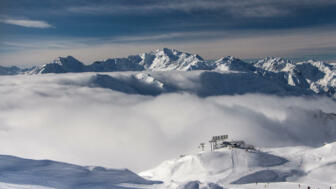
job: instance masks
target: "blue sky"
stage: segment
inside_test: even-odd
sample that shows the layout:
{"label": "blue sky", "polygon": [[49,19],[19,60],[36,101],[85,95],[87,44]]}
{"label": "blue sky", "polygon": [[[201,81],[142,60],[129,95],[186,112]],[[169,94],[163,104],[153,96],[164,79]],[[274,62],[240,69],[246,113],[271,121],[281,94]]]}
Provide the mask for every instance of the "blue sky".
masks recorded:
{"label": "blue sky", "polygon": [[16,0],[0,0],[0,65],[28,65],[45,63],[59,56],[73,55],[88,64],[94,60],[112,57],[119,57],[149,51],[156,48],[169,47],[198,54],[207,59],[212,59],[230,55],[242,58],[251,58],[269,56],[298,57],[320,57],[325,60],[335,57],[336,43],[336,1],[324,0],[301,0],[295,1],[287,0],[146,0]]}

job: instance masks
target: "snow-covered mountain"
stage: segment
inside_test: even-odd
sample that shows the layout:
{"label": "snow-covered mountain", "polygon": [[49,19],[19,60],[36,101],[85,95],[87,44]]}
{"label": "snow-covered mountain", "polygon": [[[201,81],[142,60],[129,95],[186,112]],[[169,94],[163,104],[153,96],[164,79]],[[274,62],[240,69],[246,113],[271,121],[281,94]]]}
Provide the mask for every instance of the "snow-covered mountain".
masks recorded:
{"label": "snow-covered mountain", "polygon": [[262,72],[269,72],[278,74],[283,75],[283,77],[288,84],[295,87],[305,88],[309,89],[313,91],[317,94],[326,94],[330,96],[335,96],[336,78],[336,67],[334,64],[330,64],[319,61],[315,61],[311,60],[310,61],[294,63],[288,60],[280,58],[266,58],[253,64],[258,68],[260,68]]}
{"label": "snow-covered mountain", "polygon": [[[288,162],[287,159],[260,151],[254,151],[252,152],[241,149],[229,149],[227,148],[214,151],[213,152],[209,151],[202,153],[187,155],[171,160],[165,161],[152,170],[146,171],[140,173],[143,177],[154,178],[168,182],[172,180],[179,182],[197,180],[203,182],[213,182],[217,183],[220,181],[223,183],[230,183],[245,184],[249,181],[243,182],[238,181],[239,177],[243,177],[256,171],[270,170],[272,167],[276,167],[284,164]],[[278,181],[284,181],[287,177],[292,176],[289,174],[282,178],[278,177],[277,179],[267,180],[269,178],[264,178],[263,182]],[[261,182],[261,178],[256,178],[249,182]]]}
{"label": "snow-covered mountain", "polygon": [[85,65],[73,57],[72,56],[68,56],[66,57],[59,57],[51,62],[51,63],[43,65],[44,66],[35,66],[29,69],[27,69],[23,71],[24,73],[33,74],[38,74],[57,73],[66,73],[70,72],[74,73],[79,72],[86,72]]}
{"label": "snow-covered mountain", "polygon": [[[315,95],[315,93],[308,88],[302,88],[289,85],[286,82],[283,78],[275,77],[270,77],[268,78],[253,72],[227,72],[205,71],[195,71],[193,72],[127,72],[120,74],[119,72],[113,73],[103,73],[97,74],[91,73],[87,75],[91,78],[85,83],[78,83],[78,85],[85,85],[91,87],[95,87],[106,88],[129,94],[136,94],[156,96],[165,93],[185,92],[197,95],[203,97],[221,95],[228,95],[254,93],[269,94],[281,96],[306,96]],[[77,85],[77,81],[70,81],[70,85]],[[178,81],[173,78],[177,77]]]}
{"label": "snow-covered mountain", "polygon": [[15,66],[10,67],[0,66],[0,75],[13,75],[17,74],[21,72],[21,69]]}
{"label": "snow-covered mountain", "polygon": [[284,72],[292,70],[295,66],[293,62],[287,59],[282,58],[278,57],[266,57],[266,58],[259,60],[254,63],[254,66],[262,69],[268,71],[275,72],[279,72],[283,71]]}
{"label": "snow-covered mountain", "polygon": [[[91,72],[105,72],[128,71],[183,71],[204,70],[227,71],[250,72],[254,72],[257,70],[277,73],[282,72],[300,72],[304,73],[310,71],[309,76],[316,74],[310,70],[316,68],[327,74],[334,71],[336,65],[317,61],[310,61],[295,63],[289,60],[282,58],[277,58],[269,57],[257,61],[253,63],[246,62],[237,58],[230,56],[220,58],[216,60],[205,60],[197,54],[192,54],[183,52],[173,49],[164,48],[151,51],[151,52],[134,55],[129,56],[125,58],[112,58],[101,61],[96,61],[89,65],[85,65],[78,60],[71,56],[63,57],[59,57],[51,62],[40,66],[36,66],[26,69],[21,69],[17,67],[0,67],[0,75],[6,75],[23,73],[30,74],[62,73]],[[314,68],[309,68],[308,64]]]}
{"label": "snow-covered mountain", "polygon": [[186,71],[200,69],[208,69],[205,65],[204,61],[200,56],[182,52],[172,49],[162,48],[164,49],[158,49],[151,52],[137,55],[130,56],[126,58],[118,58],[108,59],[104,61],[97,61],[90,65],[85,69],[88,71],[100,72],[123,71],[140,71],[144,70],[159,71],[173,71],[171,70]]}
{"label": "snow-covered mountain", "polygon": [[209,69],[204,60],[200,56],[183,52],[178,51],[174,49],[163,48],[152,51],[148,53],[144,53],[137,55],[132,55],[125,58],[113,58],[102,61],[96,61],[89,65],[85,65],[76,59],[71,56],[65,57],[60,57],[48,64],[38,67],[37,67],[25,72],[31,74],[58,73],[77,72],[104,72],[127,71],[141,71],[145,70],[158,71],[173,71],[171,70],[185,71],[205,69]]}
{"label": "snow-covered mountain", "polygon": [[268,148],[252,151],[236,148],[225,148],[213,151],[207,151],[195,154],[187,155],[170,160],[165,161],[153,169],[141,172],[140,175],[148,179],[156,179],[164,181],[164,188],[179,188],[175,186],[184,186],[185,189],[188,183],[195,182],[206,184],[214,183],[223,188],[257,188],[261,187],[278,188],[298,188],[299,183],[304,188],[310,185],[316,188],[327,188],[334,185],[336,181],[334,176],[336,159],[336,143],[330,143],[318,148],[312,148],[301,146],[277,148]]}
{"label": "snow-covered mountain", "polygon": [[[283,58],[275,58],[269,57],[251,63],[229,56],[220,58],[216,60],[205,60],[198,55],[183,52],[173,49],[164,48],[141,54],[129,56],[125,58],[113,58],[102,61],[97,61],[87,66],[71,56],[65,57],[59,57],[52,62],[41,66],[37,66],[27,69],[20,69],[16,67],[0,67],[0,75],[29,74],[63,73],[94,72],[110,72],[131,71],[142,72],[191,71],[202,70],[214,72],[212,73],[204,73],[202,76],[207,82],[211,76],[211,81],[208,90],[218,90],[204,96],[220,94],[224,94],[223,90],[228,91],[233,91],[240,94],[233,87],[237,86],[229,83],[237,84],[242,82],[241,91],[254,92],[269,93],[281,95],[291,93],[298,95],[315,94],[336,97],[336,65],[318,61],[293,62]],[[156,95],[165,92],[176,91],[175,83],[166,83],[165,87],[161,81],[161,86],[154,90]],[[144,77],[150,78],[144,73],[140,73],[133,78],[134,81],[139,80],[144,80]],[[157,83],[162,78],[156,78],[152,75],[150,80],[142,82],[148,86],[152,80]],[[108,88],[114,88],[112,81],[107,84],[102,84],[104,80],[100,80],[98,85],[109,86]],[[125,88],[129,82],[124,82],[121,86],[126,84],[126,86],[117,88]],[[264,83],[270,83],[266,87]],[[244,87],[249,89],[243,89]]]}
{"label": "snow-covered mountain", "polygon": [[[203,188],[213,188],[209,186],[217,186],[214,188],[280,188],[299,188],[299,186],[306,189],[309,185],[312,188],[327,188],[334,187],[336,182],[335,172],[336,174],[336,145],[335,138],[325,143],[314,147],[305,145],[301,146],[269,147],[259,147],[247,149],[243,147],[235,147],[233,146],[210,150],[210,145],[205,142],[205,151],[181,156],[173,159],[164,161],[154,168],[138,173],[144,178],[164,181],[161,188],[170,189]],[[305,132],[315,134],[311,136],[306,136],[301,139],[297,138],[294,140],[312,140],[314,144],[318,142],[317,136],[323,136],[322,139],[328,139],[327,135],[331,136],[336,134],[335,122],[336,120],[336,115],[332,113],[326,113],[322,111],[314,111],[309,113],[314,121],[313,127],[315,131],[311,131],[307,128]],[[299,128],[292,128],[297,132],[301,132]],[[295,136],[294,133],[289,135]]]}
{"label": "snow-covered mountain", "polygon": [[151,52],[134,55],[129,56],[125,58],[112,58],[101,61],[96,61],[89,65],[85,65],[73,57],[72,56],[64,57],[59,57],[52,62],[41,66],[36,66],[29,69],[21,70],[21,73],[32,74],[58,73],[93,72],[105,72],[128,71],[182,71],[205,70],[232,71],[254,71],[255,67],[251,64],[245,62],[241,60],[230,56],[221,58],[214,61],[207,61],[198,55],[183,52],[173,49],[164,48],[151,51]]}
{"label": "snow-covered mountain", "polygon": [[25,159],[12,156],[0,155],[0,188],[9,189],[25,189],[29,188],[44,189],[71,189],[75,188],[92,189],[104,188],[123,189],[138,189],[142,188],[155,189],[221,189],[228,188],[232,189],[259,188],[274,188],[278,189],[285,188],[294,189],[299,187],[328,188],[333,186],[336,182],[334,175],[335,173],[336,155],[336,143],[334,142],[315,148],[304,146],[298,146],[275,148],[262,148],[255,150],[248,150],[236,148],[224,148],[213,151],[207,150],[199,153],[184,155],[174,159],[164,161],[156,167],[152,169],[140,172],[140,176],[126,169],[109,169],[101,167],[87,166],[81,166],[48,160],[39,160]]}
{"label": "snow-covered mountain", "polygon": [[237,58],[230,56],[226,56],[228,57],[223,57],[215,61],[210,63],[212,69],[210,70],[223,71],[229,71],[246,72],[254,72],[256,69],[252,64],[245,62]]}

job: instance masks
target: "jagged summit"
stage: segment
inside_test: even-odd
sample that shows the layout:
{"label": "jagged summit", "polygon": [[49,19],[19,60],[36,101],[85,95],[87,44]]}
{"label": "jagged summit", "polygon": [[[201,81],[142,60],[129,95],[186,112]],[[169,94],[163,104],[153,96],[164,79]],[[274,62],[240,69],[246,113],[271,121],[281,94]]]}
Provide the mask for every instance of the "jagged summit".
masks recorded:
{"label": "jagged summit", "polygon": [[185,71],[205,69],[210,69],[205,66],[205,61],[199,55],[182,52],[175,49],[161,48],[163,49],[157,49],[146,53],[142,53],[137,55],[131,55],[125,58],[113,58],[102,61],[97,61],[92,64],[87,66],[86,69],[87,71],[100,72],[123,71],[141,71],[145,70],[154,71]]}
{"label": "jagged summit", "polygon": [[163,47],[165,48],[160,48],[152,50],[151,52],[159,53],[163,52],[161,53],[170,54],[175,54],[182,53],[182,52],[176,49],[171,48],[167,48]]}
{"label": "jagged summit", "polygon": [[[59,57],[49,63],[39,66],[35,66],[29,69],[19,70],[19,73],[32,74],[58,73],[79,72],[103,72],[126,71],[181,71],[204,70],[219,70],[240,71],[240,69],[249,70],[253,68],[247,63],[231,56],[221,58],[216,61],[206,61],[201,56],[169,48],[159,48],[161,49],[156,49],[149,52],[143,53],[122,58],[111,58],[100,61],[96,61],[89,65],[85,65],[81,62],[72,56],[63,57]],[[6,76],[6,73],[1,74]]]}
{"label": "jagged summit", "polygon": [[69,63],[70,64],[74,63],[78,63],[79,62],[80,64],[80,61],[73,57],[74,56],[69,55],[65,57],[58,57],[51,62],[52,63],[62,65]]}
{"label": "jagged summit", "polygon": [[231,61],[235,60],[239,60],[239,59],[232,56],[224,56],[226,57],[222,57],[217,60],[220,61],[226,61],[230,60]]}
{"label": "jagged summit", "polygon": [[184,54],[188,56],[193,56],[198,58],[199,60],[204,61],[204,59],[200,56],[196,54],[193,54],[185,52],[180,51],[176,49],[168,48],[158,48],[160,49],[156,49],[150,52],[153,53],[154,53],[162,55],[172,56],[176,56]]}
{"label": "jagged summit", "polygon": [[250,71],[254,71],[255,69],[255,67],[249,63],[243,61],[239,59],[232,56],[228,56],[220,58],[214,62],[213,69],[220,71],[245,71],[243,72]]}
{"label": "jagged summit", "polygon": [[68,57],[59,57],[53,60],[51,63],[43,65],[43,66],[34,68],[31,73],[35,74],[52,73],[59,73],[78,72],[82,72],[86,71],[85,69],[85,65],[78,60],[71,56],[66,56]]}
{"label": "jagged summit", "polygon": [[123,58],[111,58],[104,60],[100,61],[96,61],[89,65],[85,65],[73,57],[71,56],[63,57],[59,57],[51,62],[42,66],[37,66],[31,69],[25,73],[32,74],[55,73],[80,72],[102,72],[125,71],[141,71],[145,70],[156,71],[180,71],[203,70],[210,70],[203,58],[196,54],[192,54],[184,52],[174,49],[165,48],[161,48],[146,53],[142,53],[137,55],[131,55],[127,57]]}
{"label": "jagged summit", "polygon": [[262,59],[262,60],[267,61],[271,61],[286,62],[292,62],[290,63],[294,62],[290,59],[282,57],[278,57],[268,56]]}
{"label": "jagged summit", "polygon": [[139,64],[144,65],[145,70],[162,71],[170,71],[174,70],[181,71],[185,71],[202,68],[201,67],[203,66],[200,64],[204,64],[204,60],[199,55],[182,52],[175,49],[161,48],[163,49],[157,49],[148,53],[141,54],[140,56],[142,60]]}
{"label": "jagged summit", "polygon": [[279,57],[266,57],[266,58],[259,60],[253,64],[257,67],[268,71],[277,72],[284,71],[288,71],[294,67],[294,63],[291,60]]}

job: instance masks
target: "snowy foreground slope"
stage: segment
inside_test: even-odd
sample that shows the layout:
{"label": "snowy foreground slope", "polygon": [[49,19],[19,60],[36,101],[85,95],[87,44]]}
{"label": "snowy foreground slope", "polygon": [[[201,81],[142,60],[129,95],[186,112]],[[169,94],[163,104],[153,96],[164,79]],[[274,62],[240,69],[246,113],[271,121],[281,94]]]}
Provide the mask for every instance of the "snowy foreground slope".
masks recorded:
{"label": "snowy foreground slope", "polygon": [[134,173],[126,169],[122,170],[116,169],[106,169],[102,167],[86,167],[70,164],[46,160],[38,160],[24,159],[12,156],[0,155],[0,188],[57,188],[61,189],[84,188],[119,188],[121,189],[125,188],[117,185],[124,183],[148,185],[156,184],[161,182],[145,180]]}
{"label": "snowy foreground slope", "polygon": [[[171,189],[215,189],[228,188],[232,189],[267,188],[295,188],[311,186],[313,188],[323,188],[336,187],[336,146],[336,142],[316,148],[302,146],[275,148],[263,148],[256,150],[251,150],[247,151],[243,149],[227,148],[219,149],[215,151],[206,151],[195,154],[187,155],[174,159],[165,161],[153,169],[139,173],[140,177],[128,170],[124,170],[106,169],[102,167],[85,167],[64,163],[45,160],[35,160],[23,159],[11,156],[0,155],[0,189],[24,189],[28,188],[41,189],[46,189],[57,188],[61,189],[74,188],[104,188],[121,189],[126,188]],[[157,180],[163,181],[163,183],[157,182]],[[152,182],[144,179],[154,180]]]}
{"label": "snowy foreground slope", "polygon": [[196,188],[198,184],[210,188],[216,184],[218,188],[222,187],[227,188],[262,188],[266,186],[268,188],[298,188],[298,183],[302,186],[311,186],[314,188],[323,188],[336,187],[336,143],[330,143],[318,148],[313,148],[301,146],[278,148],[267,148],[254,151],[248,151],[241,149],[220,149],[212,152],[208,151],[196,154],[188,155],[175,159],[166,161],[157,166],[156,168],[139,173],[145,178],[165,181],[163,188],[174,188],[183,187],[187,188],[192,185]]}

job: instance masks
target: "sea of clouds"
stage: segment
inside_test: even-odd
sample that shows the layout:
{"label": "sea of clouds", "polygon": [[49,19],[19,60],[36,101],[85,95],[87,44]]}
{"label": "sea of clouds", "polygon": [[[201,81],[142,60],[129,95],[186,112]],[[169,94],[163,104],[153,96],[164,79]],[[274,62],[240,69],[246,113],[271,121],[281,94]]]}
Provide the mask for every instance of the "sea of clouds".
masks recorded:
{"label": "sea of clouds", "polygon": [[[151,168],[164,160],[199,151],[198,146],[201,141],[207,143],[213,135],[229,134],[229,139],[241,139],[258,147],[277,147],[293,145],[319,146],[327,142],[336,141],[335,120],[330,119],[322,112],[336,112],[336,104],[334,100],[324,97],[286,97],[258,94],[228,95],[216,96],[203,98],[189,93],[170,93],[157,96],[131,95],[109,89],[89,86],[91,73],[84,74],[36,75],[0,76],[0,154],[14,155],[27,158],[50,159],[85,165],[99,165],[111,168],[128,168],[134,171],[139,171]],[[184,82],[187,80],[181,74],[173,80]]]}

